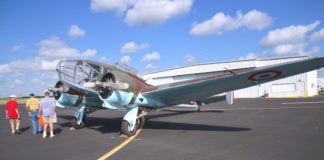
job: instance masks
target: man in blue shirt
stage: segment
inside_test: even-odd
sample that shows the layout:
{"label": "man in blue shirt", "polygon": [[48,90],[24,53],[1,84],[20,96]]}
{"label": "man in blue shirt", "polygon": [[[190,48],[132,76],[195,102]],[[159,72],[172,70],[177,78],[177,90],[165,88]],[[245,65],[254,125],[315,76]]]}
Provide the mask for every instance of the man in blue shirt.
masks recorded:
{"label": "man in blue shirt", "polygon": [[54,137],[53,128],[54,128],[52,124],[57,122],[56,114],[55,109],[56,111],[55,101],[51,98],[50,97],[50,91],[46,90],[44,91],[45,97],[41,100],[40,104],[40,108],[39,113],[43,116],[44,120],[43,138],[46,138],[47,134],[47,128],[49,124],[50,130],[50,138],[52,138]]}

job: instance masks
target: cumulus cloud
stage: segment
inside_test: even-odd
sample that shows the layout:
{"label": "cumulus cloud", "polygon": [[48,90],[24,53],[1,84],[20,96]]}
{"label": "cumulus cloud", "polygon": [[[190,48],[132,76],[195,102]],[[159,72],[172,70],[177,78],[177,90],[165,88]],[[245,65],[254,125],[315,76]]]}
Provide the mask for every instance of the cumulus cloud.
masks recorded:
{"label": "cumulus cloud", "polygon": [[266,47],[273,47],[278,45],[287,44],[294,44],[302,42],[305,38],[306,34],[314,29],[316,29],[314,28],[320,24],[320,22],[319,21],[315,21],[314,23],[307,25],[296,25],[298,26],[293,25],[279,29],[273,30],[268,33],[267,36],[264,37],[261,42],[261,46]]}
{"label": "cumulus cloud", "polygon": [[111,11],[115,10],[119,13],[121,13],[125,11],[132,5],[134,5],[137,0],[92,0],[90,5],[90,9],[95,12],[100,12]]}
{"label": "cumulus cloud", "polygon": [[261,47],[271,50],[268,54],[269,55],[281,56],[289,54],[306,55],[310,55],[319,52],[320,48],[318,47],[314,47],[308,51],[304,51],[307,46],[309,44],[305,41],[308,33],[315,29],[320,23],[319,21],[315,21],[315,22],[308,25],[293,25],[270,31],[268,33],[261,41],[260,43]]}
{"label": "cumulus cloud", "polygon": [[133,42],[129,42],[125,44],[124,44],[120,51],[122,53],[130,53],[135,52],[146,48],[149,46],[146,44],[141,44],[139,45],[132,41]]}
{"label": "cumulus cloud", "polygon": [[39,47],[39,52],[41,56],[50,57],[58,57],[62,58],[67,57],[80,57],[78,58],[87,57],[92,57],[96,55],[96,50],[94,49],[88,49],[82,53],[76,49],[74,48],[72,48],[67,45],[57,37],[52,37],[49,39],[43,40],[40,42],[38,44],[40,48]]}
{"label": "cumulus cloud", "polygon": [[95,12],[117,11],[116,12],[121,15],[124,14],[125,18],[124,20],[128,25],[133,26],[138,26],[145,27],[156,26],[164,23],[174,17],[185,14],[189,12],[194,0],[92,0],[90,5],[90,9]]}
{"label": "cumulus cloud", "polygon": [[147,54],[143,57],[141,61],[145,61],[143,62],[148,61],[153,61],[160,60],[160,54],[157,52],[152,52],[151,54]]}
{"label": "cumulus cloud", "polygon": [[54,59],[48,60],[38,57],[34,57],[36,58],[31,58],[23,60],[17,60],[13,61],[8,64],[6,64],[10,72],[14,72],[29,71],[40,71],[55,70],[56,66],[56,65],[60,59]]}
{"label": "cumulus cloud", "polygon": [[134,7],[128,10],[126,14],[125,21],[128,25],[133,26],[145,26],[143,27],[152,26],[156,26],[164,23],[168,20],[176,16],[177,16],[188,13],[193,3],[193,0],[138,0],[134,5]]}
{"label": "cumulus cloud", "polygon": [[108,60],[108,58],[104,56],[103,56],[99,58],[99,61],[104,62]]}
{"label": "cumulus cloud", "polygon": [[224,31],[228,31],[236,29],[242,27],[246,27],[250,29],[253,29],[260,30],[268,26],[272,23],[272,19],[267,13],[256,10],[252,10],[245,14],[245,15],[238,11],[236,17],[232,17],[221,12],[217,13],[210,19],[198,24],[196,22],[193,24],[193,28],[190,30],[190,34],[202,36],[204,35],[219,34],[223,33]]}
{"label": "cumulus cloud", "polygon": [[23,48],[25,46],[22,44],[18,44],[20,45],[16,45],[11,48],[11,51],[14,52],[15,52]]}
{"label": "cumulus cloud", "polygon": [[129,56],[123,56],[120,60],[120,62],[125,63],[130,63],[131,59],[131,57]]}
{"label": "cumulus cloud", "polygon": [[315,42],[315,41],[324,40],[324,28],[320,30],[321,31],[315,32],[313,33],[310,39],[310,41]]}
{"label": "cumulus cloud", "polygon": [[190,54],[188,54],[184,56],[185,62],[186,63],[191,63],[196,61],[196,57],[195,57]]}
{"label": "cumulus cloud", "polygon": [[157,67],[153,64],[148,64],[144,67],[147,69],[153,69]]}
{"label": "cumulus cloud", "polygon": [[258,58],[257,54],[253,53],[249,53],[244,57],[239,58],[242,60],[247,59],[254,59]]}
{"label": "cumulus cloud", "polygon": [[86,32],[84,32],[86,31],[80,28],[78,27],[80,26],[75,25],[71,25],[68,31],[68,35],[73,38],[81,37],[85,35]]}
{"label": "cumulus cloud", "polygon": [[14,84],[19,85],[24,83],[20,80],[18,79],[15,79],[14,82]]}
{"label": "cumulus cloud", "polygon": [[7,64],[0,64],[0,73],[10,73],[12,71],[9,65]]}

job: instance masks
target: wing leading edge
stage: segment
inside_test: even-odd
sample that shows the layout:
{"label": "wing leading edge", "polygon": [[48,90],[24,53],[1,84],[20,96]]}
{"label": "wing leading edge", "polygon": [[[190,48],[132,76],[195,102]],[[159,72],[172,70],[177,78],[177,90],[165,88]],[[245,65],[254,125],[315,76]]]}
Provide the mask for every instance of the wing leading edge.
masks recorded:
{"label": "wing leading edge", "polygon": [[176,83],[167,85],[170,87],[160,87],[160,89],[153,91],[142,93],[144,97],[152,98],[169,105],[174,105],[188,102],[194,100],[202,100],[210,96],[226,92],[244,88],[280,79],[321,68],[324,67],[324,57],[318,57],[314,58],[310,58],[305,60],[301,60],[288,63],[281,64],[264,67],[256,68],[255,70],[222,77],[218,76],[212,77],[208,77],[204,79],[187,81],[183,84],[175,85]]}

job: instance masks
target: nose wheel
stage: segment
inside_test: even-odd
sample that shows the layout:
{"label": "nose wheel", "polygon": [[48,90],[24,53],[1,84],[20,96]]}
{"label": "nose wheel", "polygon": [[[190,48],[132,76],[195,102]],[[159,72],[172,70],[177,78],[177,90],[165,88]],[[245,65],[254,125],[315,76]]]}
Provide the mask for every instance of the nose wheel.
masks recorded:
{"label": "nose wheel", "polygon": [[143,116],[138,118],[137,118],[135,126],[132,130],[132,128],[129,122],[125,120],[122,121],[121,128],[121,134],[124,134],[130,137],[131,136],[135,135],[137,130],[138,130],[138,129],[143,127],[145,123],[145,117]]}

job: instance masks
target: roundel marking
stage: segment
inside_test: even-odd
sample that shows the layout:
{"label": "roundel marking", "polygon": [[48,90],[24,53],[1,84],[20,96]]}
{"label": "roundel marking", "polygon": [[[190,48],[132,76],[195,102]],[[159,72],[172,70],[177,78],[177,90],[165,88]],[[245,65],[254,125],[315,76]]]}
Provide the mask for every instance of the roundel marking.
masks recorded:
{"label": "roundel marking", "polygon": [[282,73],[281,71],[271,70],[267,71],[264,71],[255,73],[249,76],[248,79],[252,81],[258,81],[267,80],[279,77]]}

